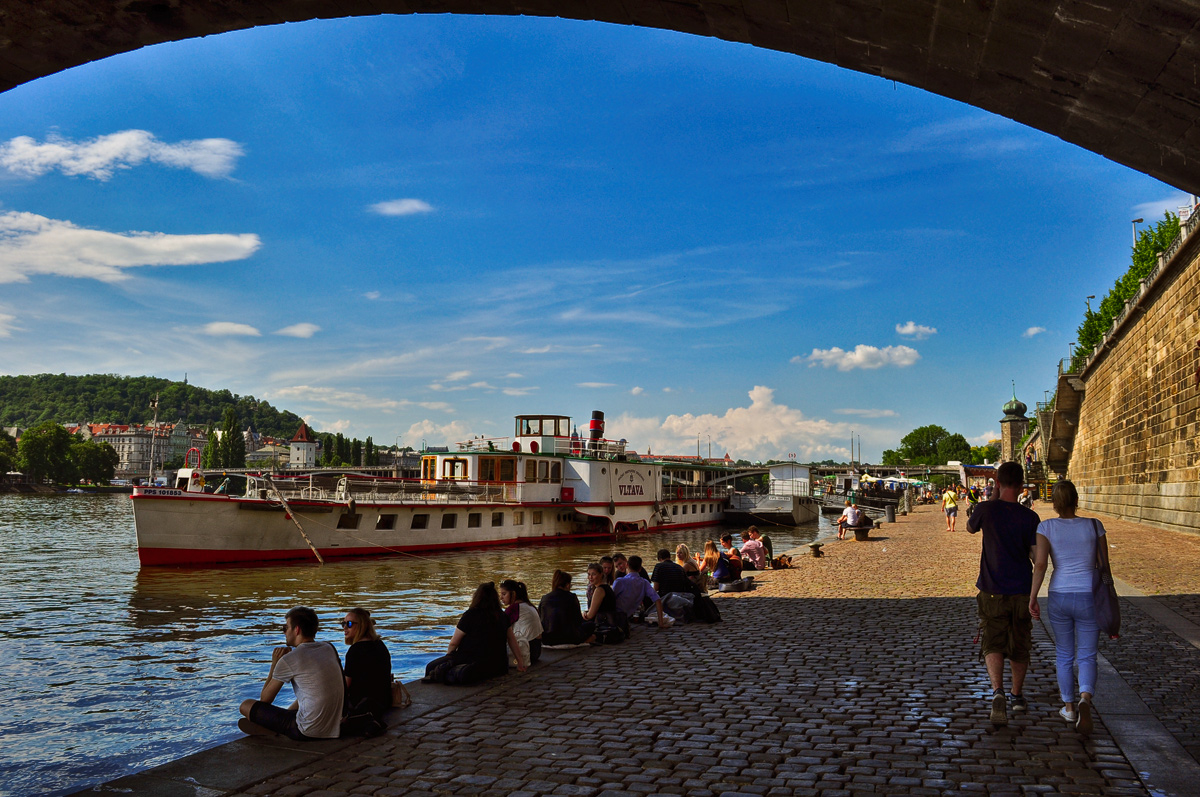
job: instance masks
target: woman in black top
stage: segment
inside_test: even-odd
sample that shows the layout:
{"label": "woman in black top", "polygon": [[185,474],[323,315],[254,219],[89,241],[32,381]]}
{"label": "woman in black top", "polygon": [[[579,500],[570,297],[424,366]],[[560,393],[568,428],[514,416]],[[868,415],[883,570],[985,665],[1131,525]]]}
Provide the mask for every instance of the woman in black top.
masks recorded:
{"label": "woman in black top", "polygon": [[592,641],[594,623],[584,623],[579,600],[570,590],[572,579],[571,575],[557,569],[552,576],[552,590],[539,601],[538,612],[543,626],[542,641],[543,645],[573,645]]}
{"label": "woman in black top", "polygon": [[526,668],[521,658],[518,644],[502,608],[495,583],[487,582],[480,585],[474,593],[470,606],[460,619],[450,642],[447,655],[433,661],[427,667],[425,680],[453,684],[469,684],[507,673],[508,667],[508,654],[505,648],[506,644],[518,661],[518,670],[524,672]]}
{"label": "woman in black top", "polygon": [[594,624],[588,633],[600,627],[616,628],[626,633],[628,629],[628,623],[623,614],[619,614],[617,610],[615,591],[612,586],[606,583],[606,575],[601,564],[593,563],[588,566],[588,575],[589,585],[593,587],[593,591],[587,611],[584,615],[584,620]]}
{"label": "woman in black top", "polygon": [[351,715],[365,709],[380,720],[391,706],[391,667],[390,654],[385,644],[375,631],[375,625],[368,610],[356,607],[348,611],[340,624],[344,632],[344,638],[348,648],[343,669],[345,682],[346,708]]}

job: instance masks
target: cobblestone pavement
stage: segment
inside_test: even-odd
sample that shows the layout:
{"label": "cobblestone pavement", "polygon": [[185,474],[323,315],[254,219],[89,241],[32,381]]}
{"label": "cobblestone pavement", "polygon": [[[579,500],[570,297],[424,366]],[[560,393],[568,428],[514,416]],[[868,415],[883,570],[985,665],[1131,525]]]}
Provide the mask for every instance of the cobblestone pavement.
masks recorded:
{"label": "cobblestone pavement", "polygon": [[[1147,794],[1103,724],[1103,695],[1097,696],[1098,722],[1092,737],[1083,739],[1058,718],[1053,644],[1036,624],[1033,663],[1025,691],[1032,708],[999,730],[987,723],[987,679],[972,641],[975,631],[974,582],[978,567],[979,537],[946,531],[937,510],[925,507],[880,531],[874,542],[830,542],[823,558],[800,557],[794,570],[759,573],[759,590],[717,598],[725,621],[719,625],[640,629],[623,645],[585,650],[555,665],[508,677],[449,706],[398,722],[388,733],[248,789],[247,794],[512,795],[760,794],[765,795]],[[1200,728],[1199,652],[1127,605],[1125,637],[1102,651],[1180,740],[1197,752],[1190,729]],[[1108,520],[1116,574],[1147,592],[1170,590],[1195,597],[1200,570],[1173,563],[1200,551],[1186,536]]]}

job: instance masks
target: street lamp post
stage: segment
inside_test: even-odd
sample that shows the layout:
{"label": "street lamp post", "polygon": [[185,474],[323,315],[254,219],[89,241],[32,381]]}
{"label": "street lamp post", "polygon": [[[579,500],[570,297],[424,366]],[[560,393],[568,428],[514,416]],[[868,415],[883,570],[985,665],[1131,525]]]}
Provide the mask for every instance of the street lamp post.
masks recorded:
{"label": "street lamp post", "polygon": [[1137,241],[1137,225],[1144,222],[1144,218],[1138,218],[1133,220],[1132,219],[1133,239],[1133,246],[1136,247]]}
{"label": "street lamp post", "polygon": [[1085,298],[1085,302],[1087,306],[1089,316],[1092,312],[1090,306],[1090,299],[1097,297],[1094,295],[1090,295]]}

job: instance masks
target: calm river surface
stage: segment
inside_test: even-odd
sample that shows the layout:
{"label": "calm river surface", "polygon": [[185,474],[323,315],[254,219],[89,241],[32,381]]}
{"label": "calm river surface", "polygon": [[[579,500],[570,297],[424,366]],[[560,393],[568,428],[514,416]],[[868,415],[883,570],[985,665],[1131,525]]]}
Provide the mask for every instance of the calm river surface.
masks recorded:
{"label": "calm river surface", "polygon": [[[335,622],[349,606],[370,608],[391,651],[395,675],[409,681],[422,675],[425,663],[443,653],[454,625],[479,582],[511,577],[527,582],[534,602],[548,590],[551,572],[558,566],[575,574],[580,587],[587,563],[616,550],[643,556],[651,567],[656,549],[686,542],[695,550],[718,533],[713,528],[636,536],[615,547],[609,541],[496,548],[459,553],[250,568],[165,569],[139,568],[130,502],[126,496],[0,496],[0,790],[3,795],[63,793],[153,766],[240,736],[236,728],[239,701],[258,697],[274,645],[282,644],[280,624],[287,609],[300,604],[314,607],[323,623],[318,638],[334,641],[342,655],[346,650]],[[769,528],[777,552],[814,539],[819,533],[815,523],[802,528]],[[291,702],[287,689],[277,702]]]}

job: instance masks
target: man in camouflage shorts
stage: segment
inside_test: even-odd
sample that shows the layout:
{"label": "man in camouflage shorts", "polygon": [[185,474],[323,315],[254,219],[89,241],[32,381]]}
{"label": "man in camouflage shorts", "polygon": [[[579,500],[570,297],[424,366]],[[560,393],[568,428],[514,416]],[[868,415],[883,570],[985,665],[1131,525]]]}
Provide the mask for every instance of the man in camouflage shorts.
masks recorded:
{"label": "man in camouflage shorts", "polygon": [[[1004,462],[996,472],[997,488],[992,499],[979,503],[968,521],[968,532],[983,533],[977,600],[980,620],[981,653],[985,661],[992,688],[990,719],[995,726],[1007,725],[1007,703],[1011,703],[1014,711],[1027,711],[1028,704],[1021,691],[1028,667],[1032,642],[1032,620],[1028,611],[1029,593],[1032,586],[1032,564],[1039,518],[1037,514],[1017,502],[1017,495],[1024,482],[1024,471],[1017,462]],[[1006,700],[1003,688],[1004,659],[1009,659],[1012,675],[1012,689]]]}

